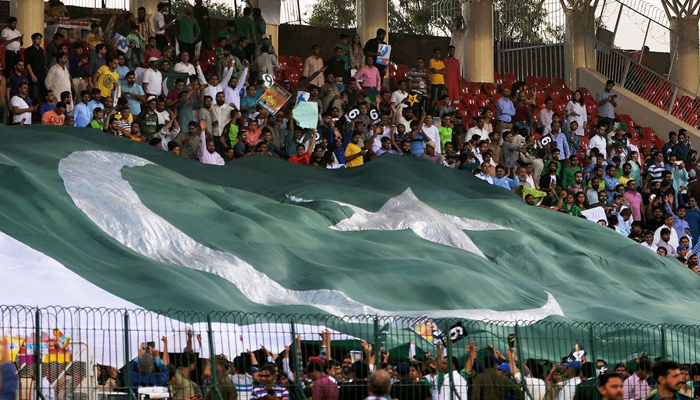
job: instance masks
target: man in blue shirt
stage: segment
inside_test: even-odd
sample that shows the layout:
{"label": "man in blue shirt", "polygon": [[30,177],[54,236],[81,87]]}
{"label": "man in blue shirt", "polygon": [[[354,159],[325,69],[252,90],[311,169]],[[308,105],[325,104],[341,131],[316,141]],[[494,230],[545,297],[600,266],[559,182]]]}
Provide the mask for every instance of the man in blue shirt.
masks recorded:
{"label": "man in blue shirt", "polygon": [[605,189],[608,196],[609,202],[616,193],[616,188],[619,184],[619,180],[615,177],[616,169],[615,165],[608,165],[606,168],[606,174],[603,179],[605,184]]}
{"label": "man in blue shirt", "polygon": [[88,103],[90,102],[90,92],[84,89],[80,94],[81,98],[81,102],[76,105],[73,111],[73,115],[75,120],[74,127],[85,127],[89,124],[92,117],[92,113],[90,112]]}
{"label": "man in blue shirt", "polygon": [[551,134],[553,141],[556,145],[557,148],[561,150],[559,156],[559,160],[564,160],[569,158],[570,154],[570,149],[565,135],[561,133],[560,122],[553,121],[551,125]]}
{"label": "man in blue shirt", "polygon": [[496,176],[492,178],[493,182],[493,185],[501,187],[508,190],[512,190],[520,184],[518,177],[515,174],[513,179],[512,179],[505,175],[505,167],[500,164],[496,166]]}
{"label": "man in blue shirt", "polygon": [[104,108],[104,106],[101,102],[101,90],[98,88],[93,88],[92,91],[92,99],[88,104],[88,116],[89,114],[91,119],[95,108]]}
{"label": "man in blue shirt", "polygon": [[507,129],[512,129],[513,125],[512,122],[512,118],[515,114],[515,110],[514,105],[510,98],[511,91],[509,87],[502,87],[502,92],[503,96],[496,101],[497,117],[497,126],[496,128],[499,134],[500,133]]}
{"label": "man in blue shirt", "polygon": [[10,355],[10,344],[7,337],[3,335],[0,341],[0,362],[2,374],[2,385],[0,391],[0,400],[14,400],[17,398],[18,382],[18,376],[14,365]]}
{"label": "man in blue shirt", "polygon": [[138,116],[141,112],[141,103],[145,102],[146,98],[145,93],[140,85],[135,83],[136,80],[134,71],[130,71],[126,73],[126,83],[122,87],[122,93],[124,93],[127,99],[127,103],[130,109],[132,114]]}

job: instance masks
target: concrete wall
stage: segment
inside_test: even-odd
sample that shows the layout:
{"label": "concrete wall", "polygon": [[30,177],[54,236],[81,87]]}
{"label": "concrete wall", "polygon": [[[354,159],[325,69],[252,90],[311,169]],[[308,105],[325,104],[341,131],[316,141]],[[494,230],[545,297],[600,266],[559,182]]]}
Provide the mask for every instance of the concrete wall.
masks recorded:
{"label": "concrete wall", "polygon": [[[671,131],[677,131],[681,128],[686,129],[690,134],[690,140],[694,148],[700,148],[700,131],[684,122],[674,117],[639,97],[633,93],[623,88],[616,87],[614,90],[618,95],[616,111],[617,114],[627,114],[639,125],[653,128],[661,140],[667,141],[667,134]],[[578,68],[578,80],[581,86],[587,87],[594,94],[601,90],[605,85],[607,78],[591,69],[585,68]]]}

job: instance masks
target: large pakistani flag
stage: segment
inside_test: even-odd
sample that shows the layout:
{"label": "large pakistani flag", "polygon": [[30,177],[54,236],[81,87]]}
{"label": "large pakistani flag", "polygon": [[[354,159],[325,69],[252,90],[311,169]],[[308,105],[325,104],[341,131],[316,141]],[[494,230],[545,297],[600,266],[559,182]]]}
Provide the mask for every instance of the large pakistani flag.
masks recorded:
{"label": "large pakistani flag", "polygon": [[364,315],[445,318],[531,323],[542,320],[692,324],[700,323],[700,315],[691,311],[700,303],[700,278],[671,258],[667,260],[602,226],[551,211],[529,207],[509,191],[490,186],[466,173],[445,168],[425,160],[384,156],[360,168],[339,170],[305,167],[265,157],[251,156],[224,167],[208,166],[174,156],[155,148],[84,129],[26,126],[0,129],[0,183],[0,267],[3,277],[0,303],[45,307],[50,305],[207,311],[226,310],[344,316]]}

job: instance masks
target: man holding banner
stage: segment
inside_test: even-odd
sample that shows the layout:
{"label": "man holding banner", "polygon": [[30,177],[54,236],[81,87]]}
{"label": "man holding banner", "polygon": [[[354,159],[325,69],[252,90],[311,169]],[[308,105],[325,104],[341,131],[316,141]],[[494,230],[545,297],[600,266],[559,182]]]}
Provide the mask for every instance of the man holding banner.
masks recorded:
{"label": "man holding banner", "polygon": [[380,55],[379,49],[380,45],[386,45],[385,39],[387,34],[386,30],[381,28],[377,30],[377,35],[375,38],[368,40],[364,47],[364,51],[365,57],[372,56],[374,60],[377,60],[374,64],[377,69],[382,80],[385,75],[386,65],[378,64],[378,59]]}

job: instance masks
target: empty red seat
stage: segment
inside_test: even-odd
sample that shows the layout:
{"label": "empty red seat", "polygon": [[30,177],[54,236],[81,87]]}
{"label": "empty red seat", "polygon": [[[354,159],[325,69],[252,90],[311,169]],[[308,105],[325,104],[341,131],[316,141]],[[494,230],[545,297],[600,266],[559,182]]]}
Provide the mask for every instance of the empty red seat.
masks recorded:
{"label": "empty red seat", "polygon": [[567,88],[565,83],[563,79],[561,78],[553,78],[552,82],[553,86],[559,87],[562,90]]}
{"label": "empty red seat", "polygon": [[511,86],[516,82],[518,81],[517,77],[512,73],[505,73],[503,77],[503,84],[509,85]]}
{"label": "empty red seat", "polygon": [[628,131],[630,129],[634,130],[633,128],[636,126],[634,122],[629,115],[624,114],[620,114],[619,116],[618,114],[618,119],[628,127]]}
{"label": "empty red seat", "polygon": [[559,98],[555,98],[553,99],[554,111],[560,114],[560,116],[562,112],[566,107],[566,102]]}
{"label": "empty red seat", "polygon": [[503,82],[503,78],[500,73],[496,72],[494,72],[494,83],[497,85],[501,85]]}
{"label": "empty red seat", "polygon": [[478,107],[483,108],[487,108],[487,104],[490,102],[487,95],[482,94],[476,94],[476,103]]}
{"label": "empty red seat", "polygon": [[289,66],[295,68],[302,73],[303,69],[303,62],[304,62],[302,58],[298,56],[290,56],[288,60],[288,62]]}
{"label": "empty red seat", "polygon": [[569,89],[565,87],[561,90],[561,93],[560,98],[568,103],[568,102],[572,100],[573,96],[573,92]]}
{"label": "empty red seat", "polygon": [[278,58],[278,63],[279,63],[282,70],[287,68],[288,64],[288,58],[282,55],[279,55]]}
{"label": "empty red seat", "polygon": [[547,90],[547,93],[549,97],[556,98],[561,98],[561,88],[554,86],[549,86]]}
{"label": "empty red seat", "polygon": [[540,77],[538,80],[538,82],[541,86],[546,87],[551,86],[551,82],[549,78],[547,77]]}
{"label": "empty red seat", "polygon": [[584,101],[586,108],[587,114],[591,116],[596,115],[597,117],[598,112],[597,105],[595,101],[590,97],[584,97]]}
{"label": "empty red seat", "polygon": [[474,95],[482,94],[482,89],[480,84],[476,82],[469,82],[468,85],[468,89],[469,93],[476,94]]}
{"label": "empty red seat", "polygon": [[476,105],[477,103],[473,95],[469,93],[464,93],[463,91],[462,96],[462,101],[465,105],[469,106],[472,105]]}
{"label": "empty red seat", "polygon": [[538,84],[538,80],[536,77],[532,76],[526,76],[525,81],[525,82],[528,86],[532,87]]}
{"label": "empty red seat", "polygon": [[[483,86],[484,93],[488,95],[489,96],[494,97],[498,92],[494,84],[490,83],[484,83]],[[496,101],[495,98],[494,101]]]}
{"label": "empty red seat", "polygon": [[653,128],[649,127],[643,127],[641,131],[645,141],[659,140],[658,139],[658,137],[656,133]]}
{"label": "empty red seat", "polygon": [[580,87],[577,89],[581,92],[584,99],[589,98],[591,98],[592,100],[593,97],[588,89],[584,87]]}
{"label": "empty red seat", "polygon": [[535,95],[538,96],[542,95],[546,95],[546,93],[545,89],[541,86],[537,84],[536,84],[532,86],[532,90]]}

